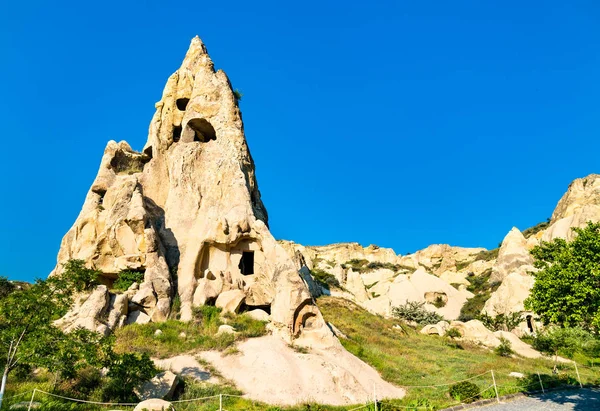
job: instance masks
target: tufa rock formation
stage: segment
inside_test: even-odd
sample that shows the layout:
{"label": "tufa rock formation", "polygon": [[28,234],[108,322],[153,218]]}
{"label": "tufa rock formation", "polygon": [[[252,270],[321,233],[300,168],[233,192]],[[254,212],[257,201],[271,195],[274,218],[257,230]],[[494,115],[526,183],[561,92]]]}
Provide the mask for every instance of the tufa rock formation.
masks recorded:
{"label": "tufa rock formation", "polygon": [[[110,286],[123,269],[144,272],[144,282],[119,300],[104,289],[92,291],[93,309],[69,313],[63,321],[103,332],[122,323],[124,314],[127,322],[163,321],[169,317],[173,299],[177,294],[181,301],[181,320],[191,320],[193,307],[215,303],[222,294],[228,310],[262,309],[270,314],[272,330],[287,340],[303,335],[311,335],[323,343],[333,338],[292,260],[269,232],[267,212],[262,202],[255,175],[254,164],[246,142],[241,114],[229,81],[223,70],[216,71],[203,43],[197,36],[192,41],[182,65],[168,80],[150,125],[148,140],[142,152],[136,152],[125,142],[108,142],[98,173],[86,197],[81,213],[62,241],[54,273],[60,273],[68,259],[83,259],[88,266],[102,271],[105,284]],[[127,312],[112,315],[110,303],[122,309],[124,299]],[[116,324],[106,324],[102,317],[115,318]]]}

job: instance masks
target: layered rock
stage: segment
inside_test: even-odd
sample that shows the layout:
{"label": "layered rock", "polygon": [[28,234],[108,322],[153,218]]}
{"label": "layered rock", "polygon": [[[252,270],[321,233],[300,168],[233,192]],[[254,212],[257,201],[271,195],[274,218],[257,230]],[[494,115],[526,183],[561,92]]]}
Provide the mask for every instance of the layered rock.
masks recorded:
{"label": "layered rock", "polygon": [[185,321],[192,319],[192,309],[203,304],[214,304],[221,294],[234,291],[243,295],[235,301],[246,309],[259,308],[269,312],[274,332],[289,340],[294,337],[313,334],[319,342],[334,338],[324,322],[292,260],[269,232],[267,212],[262,202],[255,176],[254,164],[245,139],[242,120],[236,97],[224,71],[216,71],[203,43],[196,37],[192,41],[182,65],[168,80],[150,126],[148,140],[141,154],[133,151],[126,142],[108,142],[98,174],[87,196],[80,215],[62,241],[55,273],[60,273],[64,263],[70,259],[83,259],[87,266],[103,271],[103,281],[109,285],[126,269],[144,272],[144,280],[130,300],[128,322],[161,321],[169,317],[172,298],[178,293],[181,303],[181,319]]}

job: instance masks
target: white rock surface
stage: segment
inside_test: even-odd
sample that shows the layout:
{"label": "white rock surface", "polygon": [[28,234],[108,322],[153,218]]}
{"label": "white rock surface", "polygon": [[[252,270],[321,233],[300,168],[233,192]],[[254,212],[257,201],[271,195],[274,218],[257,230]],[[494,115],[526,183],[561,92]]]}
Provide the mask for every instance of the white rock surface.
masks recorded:
{"label": "white rock surface", "polygon": [[[113,323],[118,324],[125,313],[128,322],[163,321],[168,318],[173,297],[178,293],[181,304],[180,319],[190,321],[194,307],[213,302],[226,292],[242,293],[245,304],[251,308],[270,306],[271,330],[289,342],[305,331],[324,344],[328,338],[332,344],[335,338],[325,323],[304,282],[298,274],[293,260],[275,240],[268,229],[268,218],[256,180],[254,165],[245,137],[240,110],[229,80],[223,70],[216,71],[203,43],[197,36],[192,41],[181,67],[169,77],[150,125],[148,139],[142,152],[136,152],[125,142],[110,141],[106,147],[97,176],[88,193],[79,216],[62,241],[54,274],[62,272],[64,263],[71,259],[83,259],[87,266],[100,270],[107,281],[115,280],[123,269],[144,271],[144,280],[135,292],[128,292],[128,312],[116,314]],[[94,329],[93,313],[88,313],[79,321]],[[177,271],[177,290],[173,289],[174,279],[170,274]]]}
{"label": "white rock surface", "polygon": [[524,275],[529,271],[533,271],[533,258],[530,253],[527,245],[527,241],[522,234],[517,228],[513,227],[504,239],[500,248],[497,260],[492,269],[492,273],[490,278],[490,282],[503,281],[510,273],[518,273]]}
{"label": "white rock surface", "polygon": [[179,382],[178,378],[172,371],[165,371],[158,374],[150,380],[143,383],[139,387],[134,388],[134,392],[140,400],[146,400],[154,398],[167,399],[171,398]]}
{"label": "white rock surface", "polygon": [[233,380],[237,387],[247,394],[247,398],[274,404],[291,405],[307,401],[333,405],[362,404],[371,399],[375,387],[379,398],[401,398],[405,394],[404,390],[383,381],[377,372],[366,364],[346,351],[339,345],[326,348],[311,347],[308,353],[302,354],[295,351],[281,340],[270,336],[245,340],[237,346],[241,353],[234,356],[225,356],[217,352],[205,352],[200,355],[208,361],[227,379]]}
{"label": "white rock surface", "polygon": [[195,357],[191,355],[180,355],[166,359],[152,359],[158,369],[170,371],[181,377],[192,378],[200,382],[219,383],[219,379],[213,376],[205,367],[201,365]]}
{"label": "white rock surface", "polygon": [[162,399],[158,399],[154,398],[155,399],[148,399],[141,402],[135,407],[133,411],[170,411],[174,410],[174,409],[171,403]]}

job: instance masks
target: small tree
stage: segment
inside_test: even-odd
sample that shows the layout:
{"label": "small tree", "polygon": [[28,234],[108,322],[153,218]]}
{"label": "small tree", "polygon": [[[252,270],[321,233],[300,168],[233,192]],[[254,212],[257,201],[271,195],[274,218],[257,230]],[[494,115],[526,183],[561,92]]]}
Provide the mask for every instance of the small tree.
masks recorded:
{"label": "small tree", "polygon": [[500,345],[494,350],[497,355],[504,357],[509,357],[515,353],[512,349],[512,345],[510,341],[503,337],[500,337]]}
{"label": "small tree", "polygon": [[435,324],[444,319],[442,316],[434,312],[428,310],[424,308],[425,302],[420,302],[408,301],[403,305],[392,308],[392,315],[402,320],[409,322],[415,322],[421,325]]}

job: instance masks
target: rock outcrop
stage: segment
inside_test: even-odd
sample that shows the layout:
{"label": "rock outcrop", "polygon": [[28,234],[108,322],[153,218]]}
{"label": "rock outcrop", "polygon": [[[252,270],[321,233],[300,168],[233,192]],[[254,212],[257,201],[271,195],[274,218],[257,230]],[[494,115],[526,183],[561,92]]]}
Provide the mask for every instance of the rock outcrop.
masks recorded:
{"label": "rock outcrop", "polygon": [[560,200],[553,212],[549,227],[545,231],[542,237],[542,241],[550,241],[556,238],[562,238],[571,240],[575,234],[572,229],[574,227],[584,227],[588,221],[596,222],[600,221],[600,175],[596,174],[592,174],[586,177],[577,179],[570,184],[567,191]]}
{"label": "rock outcrop", "polygon": [[[196,37],[192,41],[182,65],[168,80],[150,125],[148,140],[142,152],[136,152],[125,142],[108,142],[98,174],[87,195],[82,210],[73,226],[63,239],[54,273],[60,273],[68,259],[83,259],[89,267],[102,271],[103,282],[110,286],[124,269],[144,272],[144,279],[130,299],[127,322],[162,321],[170,315],[172,298],[178,293],[181,303],[181,320],[192,320],[192,309],[203,304],[214,304],[222,293],[241,293],[244,309],[259,308],[269,312],[272,330],[286,339],[313,334],[321,342],[334,337],[324,322],[292,260],[269,232],[267,212],[262,202],[255,175],[254,164],[247,145],[237,99],[225,72],[216,71],[203,43]],[[83,321],[73,319],[75,323],[97,330],[99,317],[89,311]],[[107,305],[114,297],[98,290],[91,295],[105,298]],[[123,305],[119,304],[119,322]]]}
{"label": "rock outcrop", "polygon": [[533,264],[533,259],[530,253],[527,245],[527,241],[520,231],[514,226],[509,233],[505,237],[500,248],[497,259],[492,268],[492,273],[490,279],[491,282],[502,282],[510,273],[517,273],[525,275],[530,271],[534,271]]}

